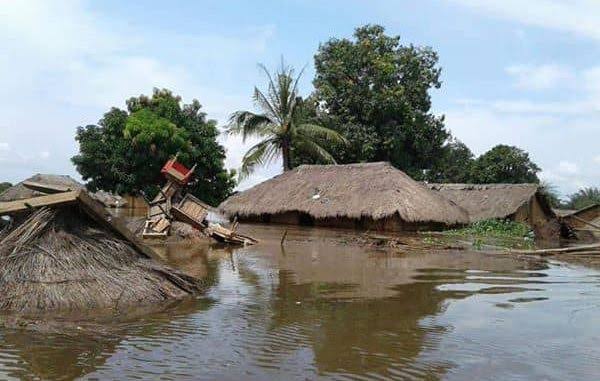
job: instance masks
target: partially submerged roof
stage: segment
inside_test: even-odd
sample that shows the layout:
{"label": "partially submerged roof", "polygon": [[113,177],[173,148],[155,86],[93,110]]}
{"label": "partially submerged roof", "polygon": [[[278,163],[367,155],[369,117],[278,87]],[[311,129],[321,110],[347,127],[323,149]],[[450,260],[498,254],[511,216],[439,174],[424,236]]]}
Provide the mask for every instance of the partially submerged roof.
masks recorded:
{"label": "partially submerged roof", "polygon": [[557,209],[555,210],[556,214],[560,216],[561,217],[567,217],[575,215],[576,216],[587,212],[591,210],[597,209],[600,210],[600,204],[593,204],[586,207],[577,210],[563,209]]}
{"label": "partially submerged roof", "polygon": [[560,217],[566,217],[570,215],[574,214],[578,211],[575,209],[558,209],[554,208],[553,210],[556,215]]}
{"label": "partially submerged roof", "polygon": [[482,220],[495,218],[500,219],[506,218],[512,215],[523,205],[528,202],[535,196],[539,189],[539,184],[446,184],[432,183],[426,185],[431,189],[439,192],[441,195],[466,209],[472,222]]}
{"label": "partially submerged roof", "polygon": [[369,217],[375,220],[391,216],[397,213],[401,219],[407,222],[431,222],[444,223],[449,225],[467,223],[468,219],[466,211],[411,178],[403,172],[384,162],[341,165],[303,165],[270,179],[247,190],[234,195],[222,203],[219,208],[229,215],[247,216],[291,212],[304,212],[317,219],[342,217],[353,218]]}
{"label": "partially submerged roof", "polygon": [[65,175],[41,174],[37,174],[9,188],[0,194],[0,201],[13,201],[42,196],[46,194],[42,192],[28,188],[24,184],[25,182],[40,183],[63,188],[67,188],[73,191],[84,189],[84,185],[75,180],[69,176]]}

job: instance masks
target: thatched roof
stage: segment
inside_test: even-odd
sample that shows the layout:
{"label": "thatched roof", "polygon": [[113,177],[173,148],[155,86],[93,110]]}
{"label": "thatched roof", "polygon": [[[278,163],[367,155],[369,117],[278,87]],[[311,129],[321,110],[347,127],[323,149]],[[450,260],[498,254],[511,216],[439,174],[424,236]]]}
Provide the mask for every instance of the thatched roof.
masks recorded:
{"label": "thatched roof", "polygon": [[600,210],[600,204],[593,204],[586,207],[577,210],[569,209],[556,209],[554,210],[557,215],[561,217],[569,217],[575,215],[575,216],[586,213],[587,212],[591,210],[597,209]]}
{"label": "thatched roof", "polygon": [[428,189],[388,163],[379,162],[343,165],[303,165],[275,177],[238,194],[232,196],[221,204],[219,208],[230,216],[237,215],[243,217],[290,212],[304,212],[317,219],[343,217],[357,219],[365,216],[376,220],[398,214],[401,219],[407,222],[433,222],[454,225],[468,222],[467,213],[456,205]]}
{"label": "thatched roof", "polygon": [[442,195],[468,211],[471,222],[488,219],[496,218],[501,219],[506,218],[512,215],[524,204],[528,202],[535,196],[539,189],[539,185],[535,184],[430,184],[425,184],[432,190],[438,191]]}
{"label": "thatched roof", "polygon": [[97,223],[77,208],[70,206],[45,207],[32,213],[29,218],[13,227],[10,231],[0,231],[0,310],[29,313],[37,313],[54,310],[66,311],[96,308],[102,309],[144,304],[150,305],[171,299],[178,299],[200,290],[200,284],[194,279],[176,270],[144,256],[135,250],[131,245]]}
{"label": "thatched roof", "polygon": [[[30,198],[37,197],[45,195],[45,193],[26,187],[23,183],[36,183],[67,188],[72,190],[85,189],[84,185],[67,175],[43,174],[37,174],[25,180],[10,187],[0,194],[0,202],[20,200]],[[107,207],[124,207],[128,202],[120,196],[112,194],[103,190],[99,190],[91,195]]]}
{"label": "thatched roof", "polygon": [[27,188],[23,183],[28,181],[31,182],[41,183],[51,185],[71,188],[73,190],[83,189],[84,185],[75,180],[69,176],[65,175],[41,174],[37,174],[9,188],[0,195],[0,202],[5,201],[11,201],[25,199],[44,195],[44,193]]}

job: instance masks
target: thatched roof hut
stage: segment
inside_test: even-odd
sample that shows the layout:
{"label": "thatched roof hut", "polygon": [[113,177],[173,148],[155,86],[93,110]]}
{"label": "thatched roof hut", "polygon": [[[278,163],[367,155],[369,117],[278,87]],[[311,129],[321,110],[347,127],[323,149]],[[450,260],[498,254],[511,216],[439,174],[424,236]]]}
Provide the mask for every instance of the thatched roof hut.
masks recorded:
{"label": "thatched roof hut", "polygon": [[[571,228],[577,230],[579,236],[593,235],[597,237],[600,236],[600,204],[594,204],[578,210],[557,210],[556,212],[560,217],[562,222],[566,224]],[[584,234],[585,230],[589,232],[589,234]]]}
{"label": "thatched roof hut", "polygon": [[0,310],[30,313],[35,313],[53,310],[80,310],[94,308],[117,308],[141,304],[152,304],[172,299],[179,299],[199,290],[199,283],[194,279],[144,256],[125,241],[81,211],[76,204],[54,207],[44,207],[32,213],[22,222],[0,234]]}
{"label": "thatched roof hut", "polygon": [[[95,210],[104,210],[97,200],[87,195],[87,204],[69,203],[42,207],[34,211],[22,211],[13,216],[10,226],[0,232],[0,311],[35,313],[50,311],[80,310],[94,308],[119,308],[131,305],[155,304],[163,301],[182,298],[200,290],[200,283],[195,279],[150,258],[147,252],[125,239],[127,235],[119,234],[120,230],[109,227]],[[49,186],[62,189],[80,190],[79,195],[87,194],[79,183],[67,176],[47,175],[37,175],[26,181],[35,183],[35,187],[45,189]],[[26,199],[39,200],[49,197],[20,183],[9,189],[1,195],[1,200],[7,202]]]}
{"label": "thatched roof hut", "polygon": [[23,184],[26,182],[30,182],[41,183],[53,186],[68,188],[72,190],[84,189],[84,185],[67,175],[41,174],[37,174],[25,180],[10,187],[0,194],[0,202],[19,200],[46,195],[45,193],[28,188]]}
{"label": "thatched roof hut", "polygon": [[344,165],[303,165],[275,177],[229,198],[220,205],[219,209],[232,218],[236,217],[241,220],[342,227],[351,227],[384,230],[403,230],[428,229],[464,224],[469,221],[466,211],[415,181],[403,172],[384,162]]}
{"label": "thatched roof hut", "polygon": [[[37,174],[10,187],[0,194],[0,202],[20,200],[35,197],[43,196],[45,193],[24,184],[43,184],[48,186],[72,190],[76,190],[85,189],[85,186],[81,183],[67,175],[43,174]],[[101,190],[92,194],[94,198],[103,204],[108,207],[124,207],[128,202],[122,197],[114,195],[108,192]]]}
{"label": "thatched roof hut", "polygon": [[[556,220],[556,216],[546,198],[541,194],[539,184],[426,184],[429,188],[437,192],[444,197],[462,207],[468,212],[470,221],[474,222],[489,219],[510,219],[529,224],[539,233],[545,236],[556,235],[559,229]],[[550,228],[550,232],[541,231]]]}

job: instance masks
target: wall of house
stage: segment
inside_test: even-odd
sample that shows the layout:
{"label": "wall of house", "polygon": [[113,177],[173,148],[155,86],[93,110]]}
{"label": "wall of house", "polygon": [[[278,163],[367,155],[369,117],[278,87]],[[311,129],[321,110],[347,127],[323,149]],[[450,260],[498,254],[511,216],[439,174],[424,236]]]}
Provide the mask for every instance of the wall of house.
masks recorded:
{"label": "wall of house", "polygon": [[429,222],[411,223],[402,220],[397,214],[384,218],[375,220],[368,217],[363,217],[359,219],[344,217],[338,217],[315,219],[305,213],[295,212],[288,212],[272,215],[256,215],[238,218],[239,221],[293,225],[313,226],[377,231],[413,231],[442,230],[449,227],[442,223]]}
{"label": "wall of house", "polygon": [[[594,223],[600,225],[600,206],[596,206],[596,207],[585,210],[576,214],[576,216],[580,219]],[[591,226],[575,218],[569,217],[565,218],[572,227],[577,228],[592,228]]]}
{"label": "wall of house", "polygon": [[525,223],[532,227],[533,230],[538,238],[547,239],[551,239],[558,238],[560,234],[560,225],[557,219],[545,208],[536,195],[534,195],[528,202],[523,204],[511,218],[515,221]]}

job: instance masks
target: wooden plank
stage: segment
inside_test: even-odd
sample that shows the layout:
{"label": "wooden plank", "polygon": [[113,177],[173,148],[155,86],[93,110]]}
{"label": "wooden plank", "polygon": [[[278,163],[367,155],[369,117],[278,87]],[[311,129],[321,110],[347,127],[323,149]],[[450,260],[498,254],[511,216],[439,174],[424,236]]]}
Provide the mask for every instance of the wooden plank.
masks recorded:
{"label": "wooden plank", "polygon": [[59,185],[49,184],[38,182],[28,181],[24,181],[22,184],[27,188],[37,191],[49,194],[61,193],[68,192],[74,190],[72,187],[68,187]]}
{"label": "wooden plank", "polygon": [[105,226],[125,239],[137,249],[141,253],[150,258],[160,261],[163,259],[149,246],[143,243],[128,227],[124,219],[113,215],[105,209],[101,203],[90,196],[87,191],[81,191],[77,199],[83,211],[85,212],[96,221]]}
{"label": "wooden plank", "polygon": [[13,214],[44,206],[53,206],[76,203],[79,195],[81,191],[79,190],[36,197],[21,200],[6,202],[0,202],[0,216]]}
{"label": "wooden plank", "polygon": [[575,215],[572,215],[568,217],[576,220],[580,222],[588,225],[596,229],[600,229],[600,225],[594,223],[590,221],[585,220]]}
{"label": "wooden plank", "polygon": [[195,228],[201,230],[205,229],[207,226],[204,221],[199,221],[192,217],[187,214],[183,211],[177,207],[173,206],[171,209],[172,214],[175,219],[189,224]]}

